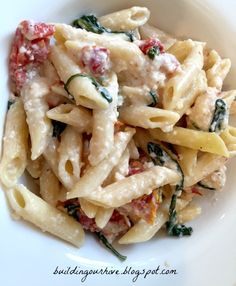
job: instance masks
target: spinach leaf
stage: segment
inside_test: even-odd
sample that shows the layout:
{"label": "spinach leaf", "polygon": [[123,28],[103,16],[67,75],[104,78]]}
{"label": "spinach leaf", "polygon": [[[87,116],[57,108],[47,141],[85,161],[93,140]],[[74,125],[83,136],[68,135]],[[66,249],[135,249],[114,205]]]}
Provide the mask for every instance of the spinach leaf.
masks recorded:
{"label": "spinach leaf", "polygon": [[96,232],[95,234],[96,234],[98,238],[106,248],[107,248],[117,257],[122,261],[125,261],[127,258],[127,256],[124,256],[119,253],[108,241],[104,235],[100,232]]}
{"label": "spinach leaf", "polygon": [[91,15],[83,15],[83,16],[73,21],[72,24],[73,27],[84,29],[91,32],[99,34],[102,34],[103,32],[107,32],[107,30],[105,27],[101,26],[96,17],[97,16]]}
{"label": "spinach leaf", "polygon": [[177,218],[176,206],[177,196],[176,194],[173,194],[171,201],[170,207],[169,210],[169,219],[166,223],[166,225],[167,231],[169,235],[173,235],[172,231],[176,224]]}
{"label": "spinach leaf", "polygon": [[147,149],[149,154],[153,161],[155,165],[158,165],[166,167],[179,172],[181,176],[180,184],[176,185],[176,191],[181,190],[182,190],[184,182],[184,176],[181,168],[178,162],[171,157],[159,144],[151,142],[150,141],[147,145]]}
{"label": "spinach leaf", "polygon": [[159,144],[151,142],[150,141],[147,145],[147,149],[150,156],[156,165],[164,166],[168,164],[168,162],[170,159],[172,160],[170,157]]}
{"label": "spinach leaf", "polygon": [[172,234],[171,235],[179,237],[184,236],[189,236],[191,235],[193,231],[192,227],[186,227],[185,225],[181,224],[177,224],[173,227],[172,232]]}
{"label": "spinach leaf", "polygon": [[55,137],[59,138],[59,137],[66,127],[68,125],[66,124],[65,123],[54,120],[52,120],[53,130],[53,132],[52,136]]}
{"label": "spinach leaf", "polygon": [[106,29],[106,32],[116,34],[125,34],[130,42],[134,42],[136,38],[135,39],[135,35],[134,31],[125,31],[127,32],[119,31],[113,31],[109,29]]}
{"label": "spinach leaf", "polygon": [[215,188],[208,186],[200,181],[200,182],[197,183],[197,185],[205,189],[212,190],[217,190]]}
{"label": "spinach leaf", "polygon": [[158,98],[156,92],[152,90],[150,90],[148,94],[149,94],[152,100],[151,104],[147,105],[150,107],[155,107],[156,106],[158,102]]}
{"label": "spinach leaf", "polygon": [[[126,31],[128,32],[124,32],[124,33],[128,38],[130,42],[134,42],[136,38],[135,37],[134,31]],[[118,32],[121,33],[123,32]]]}
{"label": "spinach leaf", "polygon": [[150,48],[147,53],[148,57],[152,60],[154,60],[155,56],[160,54],[160,50],[158,46],[154,46]]}
{"label": "spinach leaf", "polygon": [[96,16],[91,14],[92,15],[84,15],[81,17],[73,21],[72,24],[73,27],[78,28],[84,29],[87,31],[89,31],[97,34],[101,34],[105,32],[107,33],[120,34],[125,34],[130,42],[133,42],[135,39],[135,35],[133,31],[125,31],[127,32],[119,31],[113,31],[110,29],[106,28],[100,24]]}
{"label": "spinach leaf", "polygon": [[63,207],[67,209],[67,213],[78,221],[79,221],[79,214],[78,209],[79,211],[79,206],[78,204],[70,203],[71,204],[67,204]]}
{"label": "spinach leaf", "polygon": [[71,76],[64,85],[64,89],[68,92],[67,93],[71,95],[71,93],[69,91],[69,85],[74,78],[79,77],[86,77],[91,80],[92,83],[95,87],[98,92],[110,103],[112,102],[112,97],[107,89],[98,83],[95,78],[92,77],[88,75],[78,73]]}
{"label": "spinach leaf", "polygon": [[7,110],[9,110],[12,104],[13,106],[14,102],[15,101],[8,100],[7,106]]}
{"label": "spinach leaf", "polygon": [[182,224],[178,224],[177,221],[176,203],[177,201],[177,194],[173,194],[169,210],[169,219],[166,224],[167,231],[170,236],[175,236],[179,237],[182,236],[191,235],[193,231],[192,227],[186,227],[186,226]]}
{"label": "spinach leaf", "polygon": [[178,224],[177,221],[176,203],[178,195],[179,195],[183,188],[184,182],[184,175],[182,170],[178,162],[171,157],[159,144],[151,142],[150,141],[147,145],[147,150],[155,165],[158,165],[163,166],[169,168],[173,170],[177,170],[181,175],[181,179],[179,183],[177,184],[175,188],[175,192],[172,196],[171,202],[169,210],[169,219],[166,225],[167,230],[168,234],[174,236],[191,235],[192,231],[193,231],[191,227],[187,227],[183,225]]}
{"label": "spinach leaf", "polygon": [[100,94],[110,103],[112,102],[112,97],[107,89],[98,83],[93,77],[88,77],[91,79],[92,83]]}
{"label": "spinach leaf", "polygon": [[210,125],[209,132],[220,132],[224,127],[224,122],[227,115],[227,106],[224,100],[222,99],[217,99],[215,103],[215,108],[212,120]]}

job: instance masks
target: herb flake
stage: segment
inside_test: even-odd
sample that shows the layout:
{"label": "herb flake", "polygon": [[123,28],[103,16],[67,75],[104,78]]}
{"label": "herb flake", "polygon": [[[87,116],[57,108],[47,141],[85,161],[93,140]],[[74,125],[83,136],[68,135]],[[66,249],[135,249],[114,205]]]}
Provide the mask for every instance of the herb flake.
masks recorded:
{"label": "herb flake", "polygon": [[79,206],[78,204],[70,203],[72,204],[68,204],[63,207],[66,208],[68,215],[72,216],[74,218],[78,221],[79,221],[79,214],[78,209],[79,211]]}
{"label": "herb flake", "polygon": [[215,103],[215,108],[212,120],[210,125],[209,132],[220,132],[224,127],[225,119],[227,115],[227,105],[223,99],[217,99]]}
{"label": "herb flake", "polygon": [[14,102],[15,101],[8,100],[7,106],[7,110],[9,110],[12,104],[13,106]]}
{"label": "herb flake", "polygon": [[147,105],[150,107],[155,107],[156,106],[158,102],[158,98],[156,92],[154,90],[150,90],[148,94],[151,98],[152,100],[151,104]]}
{"label": "herb flake", "polygon": [[160,50],[158,46],[154,46],[150,48],[147,53],[148,57],[152,60],[154,60],[155,56],[159,55],[160,54]]}
{"label": "herb flake", "polygon": [[127,256],[121,255],[108,241],[104,235],[100,232],[96,232],[95,234],[96,234],[98,238],[104,246],[108,249],[118,258],[122,261],[125,261],[127,258]]}
{"label": "herb flake", "polygon": [[215,188],[208,186],[200,181],[201,182],[199,182],[196,184],[202,188],[210,190],[217,190]]}
{"label": "herb flake", "polygon": [[[136,38],[135,37],[134,31],[128,31],[123,33],[128,37],[130,42],[134,42]],[[123,32],[118,32],[121,33]]]}
{"label": "herb flake", "polygon": [[59,137],[66,127],[68,125],[66,124],[65,123],[54,120],[52,120],[53,129],[53,133],[52,136],[58,138],[59,138]]}

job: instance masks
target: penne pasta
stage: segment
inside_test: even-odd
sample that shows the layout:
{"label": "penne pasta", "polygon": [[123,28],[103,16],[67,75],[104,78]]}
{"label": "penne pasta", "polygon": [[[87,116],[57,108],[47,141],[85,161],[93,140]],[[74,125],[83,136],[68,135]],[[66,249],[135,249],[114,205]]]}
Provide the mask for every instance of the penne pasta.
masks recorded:
{"label": "penne pasta", "polygon": [[176,145],[175,148],[178,154],[179,162],[180,165],[182,170],[185,175],[189,175],[193,174],[195,168],[197,163],[197,157],[198,151],[193,149],[188,148],[181,146]]}
{"label": "penne pasta", "polygon": [[49,60],[47,60],[43,63],[42,68],[42,76],[46,79],[49,84],[50,85],[52,85],[56,83],[54,82],[58,82],[60,81],[59,77],[55,68]]}
{"label": "penne pasta", "polygon": [[224,141],[226,145],[232,144],[236,144],[236,128],[232,126],[228,126],[220,135],[220,136]]}
{"label": "penne pasta", "polygon": [[219,156],[213,154],[205,153],[198,159],[195,169],[194,167],[194,172],[188,176],[185,176],[184,184],[185,188],[193,185],[200,181],[207,176],[213,172],[217,170],[223,165],[224,165],[227,160],[225,157]]}
{"label": "penne pasta", "polygon": [[207,83],[206,76],[204,71],[201,71],[192,84],[186,92],[186,96],[185,96],[180,99],[179,100],[177,104],[173,110],[174,111],[178,113],[181,118],[183,115],[188,113],[191,107],[194,103],[197,97],[199,96],[207,90]]}
{"label": "penne pasta", "polygon": [[223,141],[220,136],[215,133],[213,133],[195,130],[179,127],[174,127],[172,132],[165,133],[159,129],[151,130],[150,131],[151,136],[155,139],[177,145],[179,145],[193,149],[211,153],[227,157],[229,157],[228,151]]}
{"label": "penne pasta", "polygon": [[40,186],[40,194],[43,200],[47,202],[49,204],[55,207],[57,203],[58,200],[60,200],[60,183],[58,179],[50,168],[46,162],[43,169],[39,180]]}
{"label": "penne pasta", "polygon": [[87,194],[86,198],[103,206],[107,208],[115,207],[119,207],[145,194],[149,194],[155,189],[167,184],[173,184],[177,183],[179,179],[179,175],[175,172],[171,170],[164,167],[155,166],[142,173],[131,176],[107,186],[103,189],[100,188],[91,192]]}
{"label": "penne pasta", "polygon": [[103,183],[103,186],[106,186],[113,182],[118,181],[122,179],[128,175],[129,171],[129,165],[130,153],[128,147],[127,147],[124,152],[116,166],[114,167],[109,175]]}
{"label": "penne pasta", "polygon": [[126,9],[111,13],[101,17],[99,17],[99,22],[105,27],[115,31],[122,31],[133,30],[146,23],[148,20],[150,16],[150,12],[146,7],[142,7],[134,6],[132,8]]}
{"label": "penne pasta", "polygon": [[177,113],[170,111],[152,107],[144,106],[129,106],[127,107],[122,107],[120,110],[120,116],[121,120],[127,124],[140,127],[147,129],[160,128],[163,130],[168,130],[172,129],[175,124],[179,119],[179,115]]}
{"label": "penne pasta", "polygon": [[169,49],[177,40],[166,33],[151,25],[147,23],[139,27],[140,34],[142,39],[145,39],[156,38],[160,40],[164,46],[166,50],[170,50]]}
{"label": "penne pasta", "polygon": [[69,242],[78,247],[82,245],[84,241],[84,232],[80,224],[72,218],[53,207],[43,200],[35,195],[22,185],[17,185],[6,193],[10,204],[16,215],[23,218],[23,219],[32,223],[38,227],[44,232],[48,232],[64,240]]}
{"label": "penne pasta", "polygon": [[206,74],[208,82],[209,87],[215,87],[219,90],[221,90],[222,89],[223,81],[228,73],[230,69],[231,65],[231,61],[228,59],[222,59],[219,55],[215,50],[211,50],[205,60],[204,67]]}
{"label": "penne pasta", "polygon": [[49,89],[46,80],[42,78],[36,78],[33,80],[29,82],[31,83],[26,84],[22,90],[21,94],[23,101],[26,114],[26,120],[29,127],[29,130],[32,148],[31,149],[31,159],[34,160],[38,158],[43,153],[47,146],[52,135],[52,126],[51,121],[47,118],[46,113],[49,109],[46,101],[46,96],[49,92]]}
{"label": "penne pasta", "polygon": [[43,169],[44,163],[45,161],[43,156],[42,155],[35,160],[31,160],[31,158],[28,158],[27,163],[26,169],[31,176],[32,177],[36,179],[40,177]]}
{"label": "penne pasta", "polygon": [[97,226],[102,229],[106,226],[112,215],[114,210],[113,208],[107,209],[100,207],[99,206],[96,214],[95,221]]}
{"label": "penne pasta", "polygon": [[220,135],[223,140],[225,143],[229,152],[229,156],[232,157],[236,155],[236,128],[229,125],[224,131],[222,131]]}
{"label": "penne pasta", "polygon": [[[178,100],[185,96],[186,92],[200,72],[203,66],[203,50],[204,44],[200,42],[194,42],[190,40],[186,40],[186,44],[191,44],[192,46],[191,50],[187,55],[182,58],[184,58],[183,62],[181,66],[181,71],[174,76],[169,79],[164,89],[163,100],[163,105],[165,109],[172,110],[175,108],[178,103]],[[175,46],[172,46],[171,49],[173,48]]]}
{"label": "penne pasta", "polygon": [[[92,191],[97,188],[103,183],[110,173],[114,166],[116,166],[125,149],[127,145],[131,139],[134,133],[134,129],[129,128],[124,132],[120,132],[116,134],[115,139],[114,146],[108,157],[98,164],[87,169],[85,173],[71,191],[67,195],[67,199],[79,197],[84,197]],[[91,176],[93,178],[91,181]]]}
{"label": "penne pasta", "polygon": [[63,132],[61,136],[61,140],[60,144],[58,148],[58,175],[63,184],[66,188],[70,190],[78,181],[80,177],[81,166],[82,164],[81,160],[82,152],[82,135],[76,131],[73,127],[68,126]]}
{"label": "penne pasta", "polygon": [[195,42],[191,40],[185,40],[183,41],[177,41],[169,48],[168,52],[174,55],[178,60],[182,65],[184,62],[188,57],[191,53],[191,52],[194,48]]}
{"label": "penne pasta", "polygon": [[178,222],[182,224],[195,219],[201,214],[201,207],[198,207],[194,205],[188,205],[187,207],[183,209],[179,212],[178,213]]}
{"label": "penne pasta", "polygon": [[27,163],[28,141],[28,128],[26,122],[26,118],[24,110],[22,101],[18,98],[10,107],[9,111],[7,112],[6,121],[5,132],[3,140],[3,151],[0,166],[0,177],[2,182],[6,187],[10,187],[14,186],[19,178],[23,173],[26,167]]}
{"label": "penne pasta", "polygon": [[[68,51],[75,55],[79,52],[81,48],[81,40],[91,45],[94,41],[98,45],[100,45],[108,49],[109,49],[112,63],[114,64],[114,70],[117,74],[123,70],[130,70],[133,68],[137,69],[140,66],[142,66],[145,64],[145,60],[144,56],[138,47],[132,43],[123,40],[118,43],[116,39],[112,39],[109,37],[103,36],[99,37],[95,34],[91,33],[81,30],[77,31],[78,30],[74,31],[74,35],[72,33],[71,39],[65,42],[65,45]],[[71,40],[78,37],[80,41]],[[122,64],[117,61],[121,59],[123,60]],[[75,32],[78,33],[77,37]],[[129,62],[129,65],[126,63]],[[139,63],[139,66],[136,64]]]}
{"label": "penne pasta", "polygon": [[98,208],[98,206],[97,206],[83,198],[80,198],[79,200],[81,208],[88,218],[94,218],[96,215]]}
{"label": "penne pasta", "polygon": [[225,91],[221,92],[220,97],[226,102],[227,106],[227,107],[229,110],[230,113],[231,111],[231,107],[234,102],[234,101],[236,98],[236,90],[231,90],[229,91]]}
{"label": "penne pasta", "polygon": [[95,44],[98,46],[104,47],[108,49],[110,53],[111,62],[114,64],[114,72],[117,73],[123,70],[130,70],[140,68],[140,71],[145,63],[145,58],[138,46],[130,42],[120,39],[118,42],[116,37],[111,37],[106,34],[100,34],[100,35],[83,30],[74,28],[68,25],[62,24],[56,24],[56,33],[60,35],[60,37],[63,41],[68,51],[76,57],[81,50],[83,45],[90,46]]}
{"label": "penne pasta", "polygon": [[156,216],[155,221],[153,224],[148,224],[145,220],[141,220],[136,223],[126,234],[119,239],[119,244],[123,244],[138,243],[146,241],[151,239],[165,223],[168,219],[168,208],[170,204],[170,200],[166,200],[166,201],[162,203],[161,209],[159,209]]}
{"label": "penne pasta", "polygon": [[117,120],[117,112],[118,90],[118,86],[117,77],[114,73],[109,80],[109,83],[107,87],[108,90],[112,96],[112,102],[107,109],[103,110],[93,110],[93,126],[92,137],[90,143],[90,153],[88,158],[91,165],[94,166],[96,165],[108,156],[112,149],[114,141],[114,125]]}
{"label": "penne pasta", "polygon": [[[119,244],[127,244],[144,242],[151,239],[163,226],[167,221],[168,219],[168,214],[170,203],[170,199],[165,199],[158,210],[157,213],[154,223],[152,224],[147,223],[146,221],[142,219],[137,222],[133,227],[131,227],[129,231],[118,240]],[[185,201],[181,204],[179,198],[177,201],[177,208],[179,212],[177,213],[180,213],[182,209],[186,207],[186,206],[189,202]]]}
{"label": "penne pasta", "polygon": [[59,121],[75,127],[78,132],[82,133],[84,132],[91,133],[92,129],[92,117],[90,112],[84,108],[80,106],[76,106],[68,103],[69,104],[62,104],[54,108],[50,109],[47,113],[47,117],[53,120]]}
{"label": "penne pasta", "polygon": [[43,154],[44,157],[50,167],[53,171],[56,176],[58,177],[58,164],[59,156],[58,152],[59,142],[57,138],[52,137],[48,145]]}
{"label": "penne pasta", "polygon": [[[89,108],[107,108],[109,103],[96,88],[89,77],[83,76],[78,76],[82,74],[80,67],[69,57],[69,56],[66,52],[63,46],[52,46],[50,55],[50,59],[55,67],[61,79],[65,84],[69,84],[68,88],[68,92],[72,95],[75,100],[77,105],[81,104],[82,105]],[[71,80],[74,75],[79,75]]]}
{"label": "penne pasta", "polygon": [[[122,97],[125,106],[128,105],[139,105],[137,106],[145,105],[149,106],[147,105],[153,104],[153,99],[151,95],[150,94],[150,90],[146,87],[138,87],[122,86],[119,91],[122,95]],[[154,100],[157,101],[157,99]]]}
{"label": "penne pasta", "polygon": [[132,159],[138,159],[139,157],[139,152],[137,146],[135,144],[134,140],[132,139],[129,144],[128,147],[129,154],[128,154],[131,160]]}

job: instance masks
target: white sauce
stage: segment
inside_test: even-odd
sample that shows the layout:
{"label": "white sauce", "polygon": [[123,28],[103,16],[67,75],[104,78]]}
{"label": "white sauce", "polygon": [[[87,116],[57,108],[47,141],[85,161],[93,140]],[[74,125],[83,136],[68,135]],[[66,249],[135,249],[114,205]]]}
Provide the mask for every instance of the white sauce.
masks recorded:
{"label": "white sauce", "polygon": [[190,121],[194,123],[197,127],[201,129],[201,130],[208,131],[210,126],[215,108],[215,103],[218,98],[219,100],[218,91],[214,88],[208,88],[207,92],[201,95],[197,98],[189,116]]}
{"label": "white sauce", "polygon": [[201,182],[205,185],[209,187],[214,188],[217,190],[221,190],[224,186],[226,181],[226,167],[224,164],[220,169],[212,173],[202,180]]}

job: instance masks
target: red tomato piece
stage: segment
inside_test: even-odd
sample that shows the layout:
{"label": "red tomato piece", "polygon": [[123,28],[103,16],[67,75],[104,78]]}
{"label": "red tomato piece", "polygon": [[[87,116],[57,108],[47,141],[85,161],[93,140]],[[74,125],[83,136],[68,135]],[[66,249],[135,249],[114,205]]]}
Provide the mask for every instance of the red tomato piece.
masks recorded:
{"label": "red tomato piece", "polygon": [[86,216],[82,210],[80,210],[79,219],[79,221],[84,229],[87,230],[88,230],[92,232],[99,232],[100,230],[97,226],[95,222],[95,219],[94,218],[90,218]]}
{"label": "red tomato piece", "polygon": [[124,216],[117,211],[118,210],[114,210],[112,215],[109,221],[109,222],[113,223],[117,223],[120,224],[124,223]]}
{"label": "red tomato piece", "polygon": [[129,163],[129,171],[128,176],[129,176],[140,173],[144,171],[144,164],[138,160],[131,159]]}
{"label": "red tomato piece", "polygon": [[[66,212],[70,215],[74,214],[73,217],[78,221],[79,221],[84,229],[87,230],[92,231],[90,232],[100,231],[100,230],[97,226],[94,218],[90,218],[86,216],[86,215],[83,211],[80,206],[79,200],[77,199],[69,199],[71,200],[62,201],[64,202],[60,201],[57,202],[57,206],[59,209],[63,208],[68,211]],[[71,209],[73,211],[70,213]]]}
{"label": "red tomato piece", "polygon": [[46,99],[46,101],[50,109],[55,107],[65,102],[65,98],[61,95],[51,92],[52,93],[47,94]]}
{"label": "red tomato piece", "polygon": [[83,211],[80,206],[78,199],[70,199],[72,200],[63,201],[65,202],[58,201],[57,206],[59,209],[63,208],[69,213],[68,209],[69,210],[74,210],[75,213],[76,211],[76,216],[74,218],[82,225],[83,229],[93,232],[101,232],[106,236],[109,241],[113,241],[115,237],[127,231],[130,226],[130,223],[126,216],[122,214],[116,210],[114,210],[112,215],[106,226],[102,229],[101,229],[97,226],[94,218],[89,218]]}
{"label": "red tomato piece", "polygon": [[134,221],[138,221],[141,218],[145,220],[150,224],[154,223],[159,205],[158,199],[159,199],[158,193],[155,189],[151,194],[147,195],[143,195],[143,196],[137,199],[131,200],[133,201],[119,208],[120,211],[125,214],[129,217]]}
{"label": "red tomato piece", "polygon": [[21,31],[21,32],[25,38],[31,41],[36,39],[40,39],[47,38],[53,35],[55,29],[54,25],[43,23],[41,22],[35,23],[32,21],[25,20],[20,23],[19,28]]}
{"label": "red tomato piece", "polygon": [[127,217],[116,210],[114,210],[112,215],[108,223],[107,224],[103,230],[102,228],[102,233],[106,236],[108,240],[112,242],[116,237],[120,235],[125,233],[131,227],[130,222]]}
{"label": "red tomato piece", "polygon": [[87,46],[82,49],[81,60],[84,67],[88,68],[90,72],[96,76],[101,76],[105,74],[110,68],[110,64],[109,51],[108,49],[101,47],[91,46],[93,47]]}
{"label": "red tomato piece", "polygon": [[[17,91],[20,91],[26,81],[34,76],[36,68],[43,62],[47,59],[49,51],[49,37],[53,34],[54,30],[53,26],[42,23],[35,23],[33,26],[33,22],[27,23],[30,21],[23,21],[19,26],[16,31],[11,48],[9,64],[10,73],[11,79],[15,82]],[[29,36],[30,31],[26,32],[29,26],[33,29],[35,25],[34,35]],[[40,25],[44,29],[44,33],[39,31]],[[38,37],[35,36],[38,35]],[[31,38],[31,40],[28,39]]]}
{"label": "red tomato piece", "polygon": [[194,187],[192,187],[191,192],[194,194],[202,196],[202,194],[199,190],[198,188]]}
{"label": "red tomato piece", "polygon": [[151,38],[152,39],[143,40],[140,46],[139,47],[144,54],[147,55],[150,49],[154,47],[157,47],[159,49],[160,53],[164,53],[164,46],[159,40]]}
{"label": "red tomato piece", "polygon": [[139,159],[130,159],[129,164],[129,171],[128,176],[129,176],[143,172],[145,169],[145,162],[146,164],[149,160],[146,154],[140,149],[139,152],[140,154]]}
{"label": "red tomato piece", "polygon": [[159,204],[157,203],[156,196],[156,191],[155,191],[149,195],[144,195],[140,198],[134,200],[130,203],[134,213],[137,216],[144,219],[145,220],[149,223],[153,223],[156,216],[156,214],[158,207]]}
{"label": "red tomato piece", "polygon": [[118,120],[117,120],[114,125],[114,130],[115,128],[114,132],[116,135],[117,132],[124,131],[126,127],[126,125],[122,122]]}

